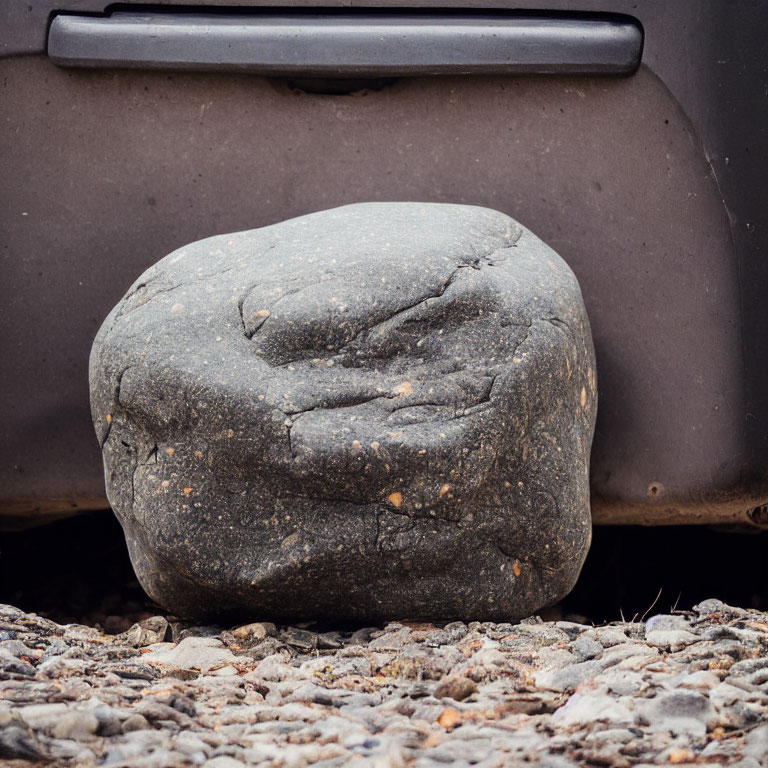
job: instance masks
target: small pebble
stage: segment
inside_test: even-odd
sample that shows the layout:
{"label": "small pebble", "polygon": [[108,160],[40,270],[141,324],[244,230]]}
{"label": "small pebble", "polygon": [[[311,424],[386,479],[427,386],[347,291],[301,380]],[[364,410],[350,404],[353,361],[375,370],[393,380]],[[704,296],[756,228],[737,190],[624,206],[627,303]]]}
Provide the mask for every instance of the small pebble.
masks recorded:
{"label": "small pebble", "polygon": [[447,678],[436,687],[433,695],[437,698],[450,698],[458,701],[462,701],[477,692],[478,688],[477,684],[472,680],[465,677]]}
{"label": "small pebble", "polygon": [[141,714],[132,714],[122,722],[122,729],[123,733],[127,733],[135,731],[146,730],[151,728],[148,720]]}
{"label": "small pebble", "polygon": [[594,658],[603,652],[603,647],[600,642],[587,636],[579,636],[572,644],[573,650],[580,658],[585,660]]}

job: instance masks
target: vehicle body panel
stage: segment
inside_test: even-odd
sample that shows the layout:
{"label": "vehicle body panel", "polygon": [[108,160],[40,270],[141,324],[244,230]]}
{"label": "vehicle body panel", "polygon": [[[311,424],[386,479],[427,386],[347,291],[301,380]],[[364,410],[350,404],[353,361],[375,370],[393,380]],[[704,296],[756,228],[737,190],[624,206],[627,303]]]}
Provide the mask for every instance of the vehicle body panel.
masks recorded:
{"label": "vehicle body panel", "polygon": [[[7,30],[0,35],[2,102],[0,160],[4,279],[0,288],[3,340],[0,503],[6,524],[105,506],[100,459],[88,408],[87,359],[90,343],[102,319],[141,271],[178,246],[209,235],[261,226],[316,210],[363,200],[414,200],[469,203],[496,208],[517,218],[561,254],[580,278],[598,355],[599,415],[592,457],[593,516],[596,522],[648,523],[761,521],[755,509],[768,500],[768,414],[761,353],[768,343],[768,325],[762,305],[768,245],[766,64],[762,41],[768,15],[766,2],[554,2],[538,2],[535,10],[626,13],[640,20],[646,33],[642,67],[633,77],[499,76],[401,78],[386,87],[347,94],[307,93],[282,80],[232,74],[60,69],[44,53],[50,10],[100,13],[105,5],[95,1],[3,3]],[[496,2],[482,7],[515,9],[518,2]],[[421,2],[421,9],[458,4]]]}

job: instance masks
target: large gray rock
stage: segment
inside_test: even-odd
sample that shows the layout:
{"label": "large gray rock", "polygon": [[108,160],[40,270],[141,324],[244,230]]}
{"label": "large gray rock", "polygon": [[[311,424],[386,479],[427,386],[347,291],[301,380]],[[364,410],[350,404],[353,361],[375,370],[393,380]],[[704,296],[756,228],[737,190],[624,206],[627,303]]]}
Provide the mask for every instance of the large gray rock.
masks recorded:
{"label": "large gray rock", "polygon": [[502,213],[473,206],[388,203],[355,205],[305,216],[261,229],[209,238],[177,250],[144,273],[107,318],[92,349],[90,376],[93,415],[104,458],[108,498],[123,525],[138,578],[152,597],[180,616],[221,615],[366,618],[401,617],[514,619],[560,599],[577,579],[590,539],[588,464],[596,407],[595,364],[590,331],[577,281],[562,259],[530,232]]}

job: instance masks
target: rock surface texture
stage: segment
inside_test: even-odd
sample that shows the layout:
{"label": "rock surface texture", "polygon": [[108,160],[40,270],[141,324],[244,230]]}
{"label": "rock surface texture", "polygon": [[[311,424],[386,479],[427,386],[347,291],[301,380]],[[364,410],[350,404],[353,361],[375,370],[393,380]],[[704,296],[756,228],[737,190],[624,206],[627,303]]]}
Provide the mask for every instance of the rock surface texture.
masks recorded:
{"label": "rock surface texture", "polygon": [[179,249],[145,272],[104,322],[92,349],[90,377],[93,414],[104,457],[108,497],[123,525],[135,569],[148,594],[178,615],[254,614],[287,618],[518,618],[557,600],[573,586],[590,541],[588,462],[596,408],[595,362],[590,330],[577,281],[562,259],[530,232],[502,213],[476,207],[409,203],[355,205],[305,216],[261,229],[210,238]]}
{"label": "rock surface texture", "polygon": [[[19,768],[40,761],[61,767],[170,768],[199,765],[211,768],[377,766],[389,768],[454,766],[572,768],[577,766],[702,765],[764,768],[768,765],[768,614],[730,607],[712,598],[679,615],[596,627],[570,621],[544,622],[534,617],[519,623],[392,624],[345,631],[318,632],[260,622],[233,628],[186,625],[155,616],[116,636],[77,624],[63,625],[0,604],[0,765]],[[651,640],[655,625],[671,620],[686,637]]]}

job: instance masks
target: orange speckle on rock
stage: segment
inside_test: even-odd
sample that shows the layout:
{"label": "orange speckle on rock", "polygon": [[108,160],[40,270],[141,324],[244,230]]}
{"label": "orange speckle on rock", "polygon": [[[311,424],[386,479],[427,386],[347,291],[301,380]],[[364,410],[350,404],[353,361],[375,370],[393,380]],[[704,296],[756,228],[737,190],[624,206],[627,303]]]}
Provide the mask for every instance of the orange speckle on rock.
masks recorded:
{"label": "orange speckle on rock", "polygon": [[362,445],[360,441],[358,440],[354,440],[351,445],[353,452],[358,452],[362,451]]}
{"label": "orange speckle on rock", "polygon": [[203,456],[202,451],[198,450],[197,449],[194,453],[195,457],[200,458]]}
{"label": "orange speckle on rock", "polygon": [[587,395],[586,388],[582,386],[580,397],[580,403],[582,408],[586,408],[587,402]]}
{"label": "orange speckle on rock", "polygon": [[671,750],[668,757],[669,762],[673,764],[680,764],[694,761],[694,757],[692,753],[685,749],[676,748]]}
{"label": "orange speckle on rock", "polygon": [[256,317],[263,318],[269,317],[271,313],[269,310],[265,309],[260,309],[262,310],[258,310],[255,314]]}
{"label": "orange speckle on rock", "polygon": [[388,502],[394,506],[399,509],[402,504],[403,500],[403,496],[401,492],[392,492],[387,498]]}
{"label": "orange speckle on rock", "polygon": [[461,713],[456,709],[452,707],[446,707],[437,719],[438,724],[447,729],[453,728],[461,723],[462,719]]}
{"label": "orange speckle on rock", "polygon": [[392,392],[395,396],[399,397],[403,396],[407,396],[411,394],[413,390],[412,383],[406,381],[393,388]]}
{"label": "orange speckle on rock", "polygon": [[184,487],[183,490],[184,494],[188,496],[189,495],[190,495],[193,489],[190,487]]}
{"label": "orange speckle on rock", "polygon": [[173,456],[175,452],[175,449],[173,448],[167,448],[166,451],[165,451],[168,456]]}
{"label": "orange speckle on rock", "polygon": [[445,496],[450,493],[452,487],[450,484],[446,483],[442,485],[442,486],[439,493],[439,498],[443,498]]}
{"label": "orange speckle on rock", "polygon": [[518,577],[521,575],[522,571],[519,561],[515,560],[512,567],[513,572],[516,577]]}
{"label": "orange speckle on rock", "polygon": [[106,417],[106,422],[109,424],[111,424],[112,420],[112,416],[111,414],[107,414]]}

